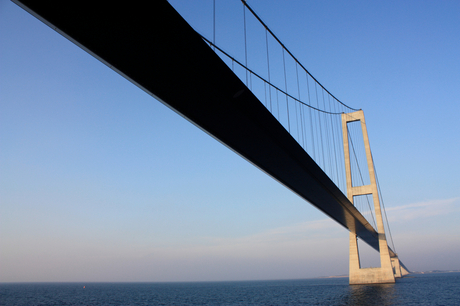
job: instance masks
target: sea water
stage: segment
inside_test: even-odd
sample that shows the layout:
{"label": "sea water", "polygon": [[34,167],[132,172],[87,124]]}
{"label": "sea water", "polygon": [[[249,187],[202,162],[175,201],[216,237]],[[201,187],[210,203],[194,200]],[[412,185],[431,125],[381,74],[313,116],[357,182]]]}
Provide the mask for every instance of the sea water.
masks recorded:
{"label": "sea water", "polygon": [[435,274],[414,274],[398,280],[395,284],[369,285],[348,285],[348,278],[331,278],[296,280],[262,281],[205,282],[169,283],[0,283],[0,305],[460,305],[460,273],[437,273]]}

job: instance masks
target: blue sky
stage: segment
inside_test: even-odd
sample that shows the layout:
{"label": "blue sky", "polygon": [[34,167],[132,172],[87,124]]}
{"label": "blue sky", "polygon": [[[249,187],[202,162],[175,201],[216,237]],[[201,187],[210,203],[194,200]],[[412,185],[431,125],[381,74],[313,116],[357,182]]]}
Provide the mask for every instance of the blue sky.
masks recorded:
{"label": "blue sky", "polygon": [[[11,2],[0,0],[0,281],[187,281],[303,278],[348,273],[348,232],[264,173]],[[248,2],[307,69],[339,99],[352,106],[364,110],[374,158],[396,249],[404,263],[412,270],[460,269],[460,178],[459,98],[460,78],[460,3],[456,1],[253,1]],[[176,0],[171,2],[197,30],[210,38],[212,25],[212,1],[193,2]],[[242,12],[241,4],[235,0],[235,11],[223,9],[222,2],[217,1],[218,31]],[[216,42],[231,49],[234,37],[224,31],[217,33]]]}

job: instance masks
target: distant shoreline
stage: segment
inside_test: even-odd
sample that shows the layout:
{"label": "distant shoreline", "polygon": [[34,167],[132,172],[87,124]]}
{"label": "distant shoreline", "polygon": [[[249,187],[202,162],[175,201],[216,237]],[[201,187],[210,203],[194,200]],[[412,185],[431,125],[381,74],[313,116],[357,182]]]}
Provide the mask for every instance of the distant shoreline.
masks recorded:
{"label": "distant shoreline", "polygon": [[336,275],[334,276],[328,276],[316,277],[320,279],[329,278],[347,278],[350,276],[348,275]]}
{"label": "distant shoreline", "polygon": [[411,271],[410,274],[424,274],[441,273],[456,273],[460,272],[460,270],[432,270],[428,271]]}

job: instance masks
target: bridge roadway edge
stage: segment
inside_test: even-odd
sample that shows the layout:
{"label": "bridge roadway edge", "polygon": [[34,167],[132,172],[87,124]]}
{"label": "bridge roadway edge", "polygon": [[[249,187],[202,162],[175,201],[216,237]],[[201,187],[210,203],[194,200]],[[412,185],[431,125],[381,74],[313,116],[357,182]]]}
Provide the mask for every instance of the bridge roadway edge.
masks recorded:
{"label": "bridge roadway edge", "polygon": [[356,232],[357,236],[378,251],[378,239],[375,231],[338,188],[286,130],[190,26],[166,1],[155,1],[143,4],[125,3],[121,5],[98,6],[95,2],[77,1],[53,1],[13,0],[17,4],[148,93],[196,125],[293,191],[350,231]]}

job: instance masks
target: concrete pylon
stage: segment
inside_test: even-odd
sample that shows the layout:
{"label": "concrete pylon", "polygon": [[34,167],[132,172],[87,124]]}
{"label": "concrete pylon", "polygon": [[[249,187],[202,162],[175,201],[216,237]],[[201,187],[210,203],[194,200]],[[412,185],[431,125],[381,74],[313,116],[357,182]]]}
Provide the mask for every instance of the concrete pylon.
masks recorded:
{"label": "concrete pylon", "polygon": [[[375,175],[374,168],[363,110],[357,112],[342,114],[342,123],[343,139],[347,188],[347,196],[350,202],[354,204],[354,196],[365,195],[372,195],[373,199],[376,222],[379,241],[380,264],[380,268],[361,268],[356,233],[350,231],[350,249],[349,280],[349,284],[364,284],[395,283],[395,272],[399,271],[399,278],[401,274],[399,266],[399,260],[396,256],[398,269],[394,269],[391,260],[385,233],[378,192]],[[370,181],[370,185],[358,186],[353,186],[352,181],[350,156],[347,123],[355,121],[360,121],[362,130]]]}

